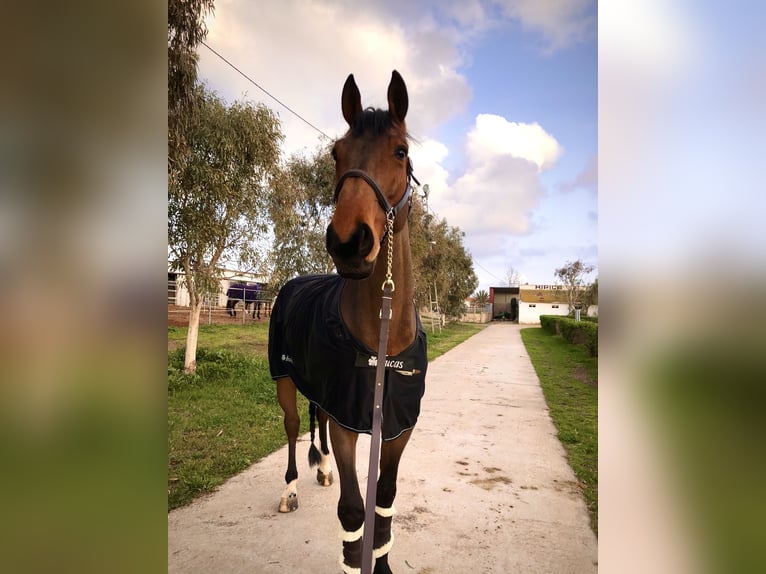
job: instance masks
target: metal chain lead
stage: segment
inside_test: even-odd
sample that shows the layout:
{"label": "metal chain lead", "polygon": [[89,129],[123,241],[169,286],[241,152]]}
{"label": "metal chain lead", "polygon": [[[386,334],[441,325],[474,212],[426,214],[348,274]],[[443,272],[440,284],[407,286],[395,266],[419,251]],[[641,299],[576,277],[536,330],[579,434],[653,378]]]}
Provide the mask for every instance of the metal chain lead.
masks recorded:
{"label": "metal chain lead", "polygon": [[387,285],[390,285],[391,291],[392,293],[395,289],[395,285],[392,276],[393,245],[393,239],[394,233],[393,229],[394,223],[394,219],[393,214],[389,214],[387,220],[387,242],[388,246],[387,253],[387,269],[386,278],[381,289],[385,291]]}

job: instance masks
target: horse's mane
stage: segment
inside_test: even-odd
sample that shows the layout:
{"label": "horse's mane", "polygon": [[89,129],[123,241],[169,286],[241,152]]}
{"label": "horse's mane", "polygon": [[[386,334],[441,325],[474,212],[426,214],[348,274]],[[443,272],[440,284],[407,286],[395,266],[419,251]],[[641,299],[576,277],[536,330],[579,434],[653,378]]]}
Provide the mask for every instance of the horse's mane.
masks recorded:
{"label": "horse's mane", "polygon": [[[370,132],[377,136],[385,134],[393,125],[389,110],[376,109],[372,107],[368,107],[356,116],[352,130],[352,133],[357,136]],[[411,137],[407,133],[407,138]]]}

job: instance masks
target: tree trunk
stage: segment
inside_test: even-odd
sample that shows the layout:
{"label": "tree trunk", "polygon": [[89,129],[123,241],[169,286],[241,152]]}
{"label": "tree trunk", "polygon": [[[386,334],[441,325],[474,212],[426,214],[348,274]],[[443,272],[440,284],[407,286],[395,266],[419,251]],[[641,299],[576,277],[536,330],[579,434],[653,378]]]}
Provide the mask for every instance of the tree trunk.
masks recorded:
{"label": "tree trunk", "polygon": [[192,297],[186,344],[184,367],[185,373],[190,374],[195,373],[197,365],[196,359],[198,339],[200,316],[203,305],[201,297],[200,301],[195,303]]}

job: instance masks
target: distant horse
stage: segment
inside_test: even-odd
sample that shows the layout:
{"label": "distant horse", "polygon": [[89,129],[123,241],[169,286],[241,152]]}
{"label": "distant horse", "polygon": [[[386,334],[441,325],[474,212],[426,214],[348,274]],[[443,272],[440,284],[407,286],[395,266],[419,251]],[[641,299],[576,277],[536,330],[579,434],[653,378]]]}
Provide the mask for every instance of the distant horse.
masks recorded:
{"label": "distant horse", "polygon": [[227,312],[231,317],[236,317],[236,304],[241,301],[243,305],[246,313],[251,304],[253,308],[252,315],[253,318],[260,318],[262,285],[259,282],[252,285],[241,283],[232,283],[227,291],[227,302],[226,306]]}
{"label": "distant horse", "polygon": [[[300,420],[296,404],[296,388],[309,399],[311,429],[310,466],[319,463],[318,482],[328,486],[332,480],[325,427],[329,417],[329,431],[340,481],[340,498],[337,511],[342,528],[341,567],[345,573],[359,572],[362,558],[362,535],[372,535],[376,574],[391,573],[387,558],[393,542],[391,529],[399,461],[416,423],[425,386],[426,338],[414,305],[414,288],[408,226],[412,198],[411,173],[405,117],[408,107],[407,89],[400,75],[394,70],[388,89],[388,111],[363,107],[353,75],[348,76],[342,92],[342,113],[350,128],[331,150],[336,166],[335,210],[326,234],[326,247],[340,275],[298,277],[288,282],[281,290],[272,312],[269,341],[270,370],[276,384],[289,446],[286,485],[281,497],[279,511],[288,513],[298,507],[295,453]],[[393,242],[392,278],[395,283],[387,351],[380,468],[375,505],[374,532],[364,533],[365,511],[355,466],[358,433],[371,433],[375,371],[380,334],[381,288],[387,277],[387,254],[389,242]],[[314,445],[314,414],[319,422],[321,453]]]}

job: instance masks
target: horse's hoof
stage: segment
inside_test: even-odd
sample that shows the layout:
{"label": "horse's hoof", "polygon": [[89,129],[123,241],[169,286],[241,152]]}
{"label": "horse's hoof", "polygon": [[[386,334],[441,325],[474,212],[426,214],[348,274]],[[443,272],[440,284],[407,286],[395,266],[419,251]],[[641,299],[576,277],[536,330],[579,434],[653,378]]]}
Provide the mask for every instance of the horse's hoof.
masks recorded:
{"label": "horse's hoof", "polygon": [[332,485],[333,479],[332,471],[330,471],[326,474],[321,471],[321,469],[317,469],[317,482],[321,485],[326,487]]}
{"label": "horse's hoof", "polygon": [[281,497],[279,507],[279,513],[288,513],[297,510],[298,506],[298,501],[297,494],[293,493],[286,497]]}

